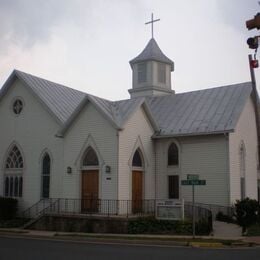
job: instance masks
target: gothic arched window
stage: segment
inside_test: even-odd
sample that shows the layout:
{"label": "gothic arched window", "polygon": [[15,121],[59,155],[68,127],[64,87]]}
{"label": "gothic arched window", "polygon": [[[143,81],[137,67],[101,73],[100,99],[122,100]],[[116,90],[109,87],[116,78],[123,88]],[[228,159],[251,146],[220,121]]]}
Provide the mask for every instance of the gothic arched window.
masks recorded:
{"label": "gothic arched window", "polygon": [[15,169],[13,168],[19,169],[23,168],[23,159],[20,151],[15,144],[14,146],[9,154],[9,155],[6,161],[5,168],[8,169]]}
{"label": "gothic arched window", "polygon": [[177,166],[179,163],[179,154],[177,145],[175,143],[171,143],[171,144],[168,149],[168,166]]}
{"label": "gothic arched window", "polygon": [[98,166],[99,164],[98,158],[96,153],[92,147],[88,147],[90,148],[87,148],[83,161],[83,166]]}
{"label": "gothic arched window", "polygon": [[24,164],[23,158],[21,153],[19,149],[16,145],[14,145],[9,153],[5,163],[5,174],[4,191],[4,195],[7,197],[22,197],[23,182],[23,178],[22,176]]}
{"label": "gothic arched window", "polygon": [[138,167],[142,167],[142,158],[140,153],[139,150],[136,150],[136,151],[133,157],[132,166]]}
{"label": "gothic arched window", "polygon": [[51,165],[51,161],[50,157],[48,153],[46,153],[43,158],[42,163],[42,180],[41,197],[44,198],[49,198],[50,186],[50,177]]}

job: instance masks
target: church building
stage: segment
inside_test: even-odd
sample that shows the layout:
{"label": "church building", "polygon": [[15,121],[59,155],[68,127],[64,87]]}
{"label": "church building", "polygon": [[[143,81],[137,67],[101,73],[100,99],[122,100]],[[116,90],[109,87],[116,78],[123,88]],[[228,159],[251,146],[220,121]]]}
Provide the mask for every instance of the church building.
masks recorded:
{"label": "church building", "polygon": [[[228,206],[232,205],[236,200],[249,197],[257,200],[259,179],[258,137],[254,99],[251,82],[218,87],[184,93],[175,93],[171,85],[171,77],[174,71],[174,62],[163,53],[154,38],[151,38],[144,50],[136,57],[130,61],[132,72],[132,88],[128,90],[131,97],[127,100],[111,101],[82,92],[15,69],[0,90],[0,196],[16,198],[21,208],[25,209],[42,200],[57,198],[84,200],[93,199],[99,201],[105,200],[118,201],[131,201],[133,212],[140,208],[140,201],[173,199],[191,201],[192,197],[191,186],[181,185],[181,181],[187,179],[188,174],[196,174],[201,179],[206,180],[206,184],[196,189],[196,201],[201,203]],[[80,204],[83,212],[94,205]]]}

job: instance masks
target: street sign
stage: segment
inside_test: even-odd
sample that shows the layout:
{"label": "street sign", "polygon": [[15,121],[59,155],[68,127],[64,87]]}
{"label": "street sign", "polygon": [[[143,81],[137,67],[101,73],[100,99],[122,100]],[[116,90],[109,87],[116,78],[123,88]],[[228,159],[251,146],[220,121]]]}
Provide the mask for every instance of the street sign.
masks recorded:
{"label": "street sign", "polygon": [[187,174],[187,180],[198,180],[199,179],[199,175],[197,174]]}
{"label": "street sign", "polygon": [[181,183],[183,185],[206,185],[206,180],[200,180],[196,179],[194,180],[182,180]]}
{"label": "street sign", "polygon": [[206,180],[199,180],[199,175],[192,174],[188,174],[187,176],[187,180],[181,180],[181,185],[188,185],[192,186],[192,220],[192,228],[193,238],[195,238],[195,186],[198,185],[206,185]]}

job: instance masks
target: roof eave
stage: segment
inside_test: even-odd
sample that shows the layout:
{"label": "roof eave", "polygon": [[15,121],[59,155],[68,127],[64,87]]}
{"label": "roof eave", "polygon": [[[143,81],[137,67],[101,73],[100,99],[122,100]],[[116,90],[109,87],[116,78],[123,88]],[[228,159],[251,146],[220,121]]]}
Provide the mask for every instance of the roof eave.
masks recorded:
{"label": "roof eave", "polygon": [[197,136],[213,135],[224,134],[228,134],[234,132],[234,129],[230,129],[230,130],[217,131],[207,132],[203,132],[189,133],[171,134],[166,134],[164,135],[160,134],[160,132],[155,133],[152,137],[152,139],[160,139],[167,138],[180,137]]}

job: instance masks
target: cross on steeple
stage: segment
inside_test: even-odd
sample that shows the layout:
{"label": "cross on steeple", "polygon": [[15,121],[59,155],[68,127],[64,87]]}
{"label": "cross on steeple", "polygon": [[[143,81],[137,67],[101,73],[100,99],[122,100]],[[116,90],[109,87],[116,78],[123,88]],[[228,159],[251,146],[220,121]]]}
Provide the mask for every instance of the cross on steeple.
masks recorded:
{"label": "cross on steeple", "polygon": [[151,21],[145,23],[147,26],[147,24],[151,24],[151,25],[152,39],[153,37],[153,23],[161,20],[159,19],[153,20],[153,12],[151,15]]}

